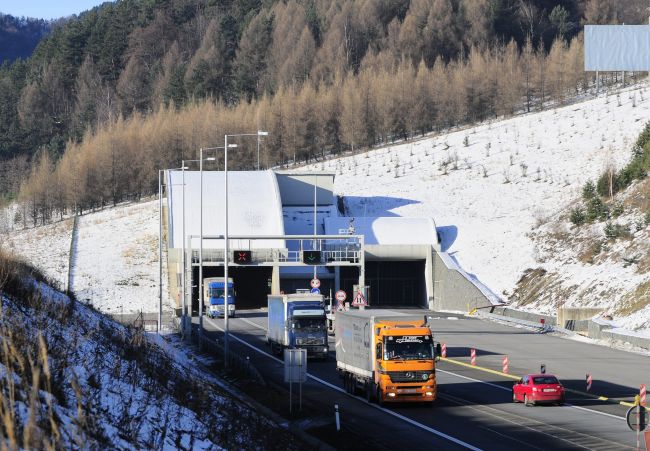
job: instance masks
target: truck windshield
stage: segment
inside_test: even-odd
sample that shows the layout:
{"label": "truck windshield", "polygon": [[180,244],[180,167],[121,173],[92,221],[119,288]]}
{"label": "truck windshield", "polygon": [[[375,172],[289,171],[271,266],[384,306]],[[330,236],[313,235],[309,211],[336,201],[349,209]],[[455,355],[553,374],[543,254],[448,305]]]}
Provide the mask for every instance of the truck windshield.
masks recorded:
{"label": "truck windshield", "polygon": [[224,296],[224,289],[222,288],[210,288],[209,291],[209,296],[213,298],[225,297]]}
{"label": "truck windshield", "polygon": [[316,317],[297,317],[293,319],[292,324],[294,329],[305,330],[322,330],[326,328],[325,320],[323,316]]}
{"label": "truck windshield", "polygon": [[433,359],[433,348],[432,341],[430,336],[389,336],[385,338],[384,355],[384,360],[410,360]]}

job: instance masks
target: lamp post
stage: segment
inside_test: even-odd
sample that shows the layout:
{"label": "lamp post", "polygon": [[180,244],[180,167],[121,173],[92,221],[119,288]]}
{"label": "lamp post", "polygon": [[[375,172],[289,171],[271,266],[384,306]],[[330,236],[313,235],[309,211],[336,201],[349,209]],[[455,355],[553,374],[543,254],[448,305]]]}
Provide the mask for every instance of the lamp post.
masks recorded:
{"label": "lamp post", "polygon": [[[200,236],[199,259],[199,321],[198,340],[199,350],[202,346],[203,312],[203,304],[204,300],[203,287],[203,261],[202,257],[203,249],[203,159],[203,148],[200,148],[200,156],[199,160],[200,170]],[[210,157],[205,160],[214,161],[216,157]]]}
{"label": "lamp post", "polygon": [[[190,161],[200,161],[200,236],[199,259],[199,281],[198,285],[199,289],[199,325],[198,332],[199,348],[202,344],[203,328],[203,304],[204,300],[203,275],[203,260],[202,256],[203,250],[203,173],[203,161],[215,161],[216,157],[211,157],[203,158],[203,151],[216,150],[223,149],[223,147],[210,147],[206,148],[200,148],[200,156],[199,160],[187,160]],[[224,308],[226,312],[228,307],[227,302],[227,292],[226,290],[224,300],[225,304]],[[225,284],[227,288],[227,274],[225,274]],[[230,147],[236,147],[236,144],[231,144]],[[191,311],[191,303],[190,305],[190,313]]]}
{"label": "lamp post", "polygon": [[257,135],[257,169],[259,172],[260,168],[260,136],[268,136],[268,132],[264,131],[258,130]]}
{"label": "lamp post", "polygon": [[228,144],[228,137],[257,136],[258,142],[258,170],[259,168],[259,136],[268,136],[268,132],[259,131],[254,134],[240,134],[224,135],[224,281],[224,297],[226,304],[224,311],[224,365],[227,369],[227,363],[229,335],[229,325],[228,323],[229,313],[227,304],[228,300],[228,255],[229,251],[228,234],[228,171],[227,167],[228,157],[228,148],[236,147],[238,144]]}

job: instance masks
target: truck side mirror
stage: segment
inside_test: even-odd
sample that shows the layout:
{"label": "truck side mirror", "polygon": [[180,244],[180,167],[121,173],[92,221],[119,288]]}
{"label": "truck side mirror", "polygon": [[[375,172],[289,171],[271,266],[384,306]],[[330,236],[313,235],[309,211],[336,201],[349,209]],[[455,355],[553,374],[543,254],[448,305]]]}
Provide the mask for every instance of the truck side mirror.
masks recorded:
{"label": "truck side mirror", "polygon": [[377,359],[381,360],[382,354],[382,347],[381,343],[378,343],[376,346],[376,359]]}
{"label": "truck side mirror", "polygon": [[440,360],[440,359],[442,352],[441,344],[439,341],[436,345],[436,361]]}

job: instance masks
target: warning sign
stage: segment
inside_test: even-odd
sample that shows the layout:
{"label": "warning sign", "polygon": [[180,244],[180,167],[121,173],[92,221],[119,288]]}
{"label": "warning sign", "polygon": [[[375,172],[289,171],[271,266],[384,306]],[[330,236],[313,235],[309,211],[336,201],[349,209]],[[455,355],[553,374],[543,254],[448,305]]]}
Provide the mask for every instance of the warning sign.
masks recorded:
{"label": "warning sign", "polygon": [[351,305],[356,307],[363,306],[367,306],[367,302],[361,291],[359,290],[356,295]]}

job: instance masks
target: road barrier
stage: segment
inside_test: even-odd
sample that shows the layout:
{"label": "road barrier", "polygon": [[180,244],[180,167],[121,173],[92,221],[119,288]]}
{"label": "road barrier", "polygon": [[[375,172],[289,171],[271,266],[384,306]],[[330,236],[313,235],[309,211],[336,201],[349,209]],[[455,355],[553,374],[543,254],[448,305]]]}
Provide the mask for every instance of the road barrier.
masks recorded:
{"label": "road barrier", "polygon": [[586,377],[586,390],[588,393],[591,389],[592,385],[592,378],[591,374],[587,374]]}
{"label": "road barrier", "polygon": [[471,359],[471,364],[472,366],[476,366],[476,351],[473,347],[471,350],[471,355],[470,353]]}
{"label": "road barrier", "polygon": [[442,343],[441,348],[441,356],[442,358],[446,358],[447,356],[446,344],[444,343]]}
{"label": "road barrier", "polygon": [[508,374],[509,372],[509,360],[507,355],[503,357],[502,362],[503,366],[502,371],[503,373]]}

